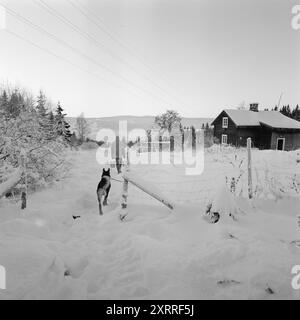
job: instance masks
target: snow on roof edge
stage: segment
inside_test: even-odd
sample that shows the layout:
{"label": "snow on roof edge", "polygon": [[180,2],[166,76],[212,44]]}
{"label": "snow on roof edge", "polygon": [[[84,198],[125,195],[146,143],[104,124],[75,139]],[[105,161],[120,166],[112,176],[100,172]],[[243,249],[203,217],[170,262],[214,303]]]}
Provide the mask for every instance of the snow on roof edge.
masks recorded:
{"label": "snow on roof edge", "polygon": [[212,121],[212,124],[220,115],[224,111],[231,119],[237,126],[261,126],[261,122],[262,123],[275,129],[283,128],[284,129],[300,129],[300,122],[294,119],[289,118],[278,111],[260,111],[256,112],[248,110],[227,109],[223,109],[221,113]]}

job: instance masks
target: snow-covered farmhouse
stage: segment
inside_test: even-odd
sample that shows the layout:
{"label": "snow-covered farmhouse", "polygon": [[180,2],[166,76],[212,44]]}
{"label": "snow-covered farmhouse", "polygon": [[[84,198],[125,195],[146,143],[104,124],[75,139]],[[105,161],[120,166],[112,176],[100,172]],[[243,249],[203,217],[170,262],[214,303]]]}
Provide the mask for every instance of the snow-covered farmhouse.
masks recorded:
{"label": "snow-covered farmhouse", "polygon": [[215,118],[211,124],[214,126],[214,137],[218,138],[222,144],[230,144],[236,146],[246,146],[247,137],[252,137],[253,146],[262,149],[292,150],[300,148],[300,122],[299,122],[284,115],[277,111],[258,111],[258,104],[254,104],[250,104],[250,110],[245,110],[225,109]]}

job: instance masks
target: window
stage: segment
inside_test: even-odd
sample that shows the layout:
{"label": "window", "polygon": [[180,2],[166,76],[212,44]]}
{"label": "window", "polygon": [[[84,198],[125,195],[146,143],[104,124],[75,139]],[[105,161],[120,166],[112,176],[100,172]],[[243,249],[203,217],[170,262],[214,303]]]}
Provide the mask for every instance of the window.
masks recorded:
{"label": "window", "polygon": [[227,144],[227,135],[222,135],[222,144]]}
{"label": "window", "polygon": [[222,120],[222,127],[224,128],[228,128],[228,117],[223,117]]}

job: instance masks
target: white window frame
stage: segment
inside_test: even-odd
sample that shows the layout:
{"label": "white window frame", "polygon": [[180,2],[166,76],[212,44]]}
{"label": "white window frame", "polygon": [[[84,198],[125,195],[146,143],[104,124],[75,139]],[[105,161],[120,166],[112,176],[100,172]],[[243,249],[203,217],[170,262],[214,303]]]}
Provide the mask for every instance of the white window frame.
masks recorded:
{"label": "white window frame", "polygon": [[[222,134],[221,141],[221,142],[223,145],[227,145],[228,143],[228,135],[226,134]],[[224,141],[224,137],[226,141],[225,143]]]}
{"label": "white window frame", "polygon": [[285,138],[283,137],[278,137],[277,140],[276,146],[276,150],[282,151],[280,150],[278,148],[278,144],[279,140],[283,140],[283,145],[282,150],[283,152],[285,148]]}
{"label": "white window frame", "polygon": [[222,120],[222,128],[228,128],[228,117],[223,117]]}

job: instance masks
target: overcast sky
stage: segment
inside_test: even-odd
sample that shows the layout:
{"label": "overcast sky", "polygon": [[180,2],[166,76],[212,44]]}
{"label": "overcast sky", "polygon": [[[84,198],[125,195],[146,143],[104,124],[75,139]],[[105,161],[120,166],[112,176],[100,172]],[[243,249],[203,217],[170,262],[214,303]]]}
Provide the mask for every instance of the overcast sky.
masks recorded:
{"label": "overcast sky", "polygon": [[[293,105],[300,102],[300,31],[291,29],[292,7],[298,2],[287,0],[99,0],[5,0],[0,0],[10,11],[6,13],[6,30],[0,30],[0,79],[25,86],[35,93],[41,88],[55,101],[60,100],[69,115],[76,116],[83,111],[87,117],[97,117],[117,115],[155,115],[169,108],[178,110],[183,116],[214,117],[224,108],[236,107],[242,102],[259,102],[261,107],[274,107],[283,91],[282,103]],[[38,28],[42,28],[48,33],[40,32]],[[28,20],[21,20],[20,15]]]}

